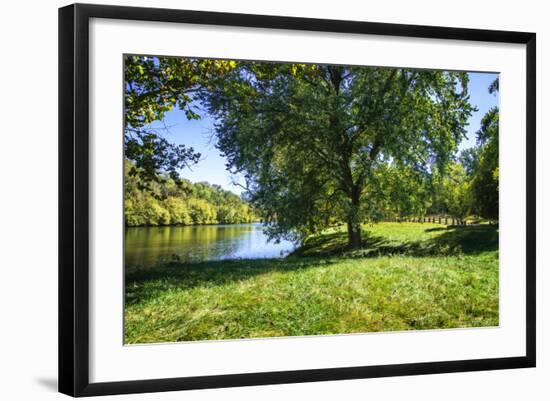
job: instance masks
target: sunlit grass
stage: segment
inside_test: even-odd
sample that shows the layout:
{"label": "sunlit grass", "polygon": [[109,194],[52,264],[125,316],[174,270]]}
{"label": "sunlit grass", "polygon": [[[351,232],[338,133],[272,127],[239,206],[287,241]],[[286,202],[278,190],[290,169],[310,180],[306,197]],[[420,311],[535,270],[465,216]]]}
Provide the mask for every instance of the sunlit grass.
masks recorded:
{"label": "sunlit grass", "polygon": [[496,227],[447,229],[440,225],[411,223],[386,223],[366,227],[364,248],[360,251],[348,252],[345,246],[345,235],[335,231],[310,240],[302,250],[284,259],[219,261],[190,264],[173,263],[149,269],[126,273],[125,343],[141,343],[347,333],[491,326],[498,325],[498,232]]}

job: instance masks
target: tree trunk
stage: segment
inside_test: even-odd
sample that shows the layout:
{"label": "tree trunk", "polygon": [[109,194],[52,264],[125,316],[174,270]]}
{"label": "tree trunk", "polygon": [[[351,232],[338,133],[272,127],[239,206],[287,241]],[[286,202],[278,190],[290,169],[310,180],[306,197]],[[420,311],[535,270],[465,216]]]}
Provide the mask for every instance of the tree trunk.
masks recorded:
{"label": "tree trunk", "polygon": [[356,224],[350,221],[349,220],[347,224],[348,232],[348,244],[349,248],[353,249],[357,249],[361,247],[361,243],[362,241],[361,236],[361,232],[359,224]]}
{"label": "tree trunk", "polygon": [[361,231],[360,224],[358,219],[358,215],[360,206],[360,189],[354,185],[351,190],[350,197],[352,207],[351,208],[351,212],[348,216],[348,220],[347,224],[348,230],[348,244],[349,248],[353,249],[357,249],[361,247]]}

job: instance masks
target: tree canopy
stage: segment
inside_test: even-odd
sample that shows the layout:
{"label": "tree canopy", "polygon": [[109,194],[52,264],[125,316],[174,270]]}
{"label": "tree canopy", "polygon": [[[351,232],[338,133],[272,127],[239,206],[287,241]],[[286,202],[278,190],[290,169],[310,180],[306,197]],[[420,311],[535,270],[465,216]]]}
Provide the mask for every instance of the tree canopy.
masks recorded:
{"label": "tree canopy", "polygon": [[125,59],[125,90],[124,115],[125,119],[124,136],[124,145],[125,157],[132,162],[136,169],[133,173],[138,173],[144,178],[143,184],[148,186],[149,182],[159,180],[162,176],[159,172],[167,173],[175,182],[179,183],[178,170],[198,162],[201,156],[191,147],[173,144],[163,136],[160,129],[152,129],[148,126],[151,122],[162,120],[167,112],[176,107],[184,113],[188,119],[199,119],[194,101],[200,92],[206,90],[213,82],[236,66],[235,61],[200,59],[188,59],[164,57],[128,56]]}
{"label": "tree canopy", "polygon": [[[447,213],[462,221],[469,213],[493,220],[498,219],[498,137],[499,111],[497,106],[486,113],[476,134],[477,145],[456,157],[459,143],[465,138],[468,121],[473,111],[468,92],[468,73],[462,72],[370,67],[136,56],[127,56],[125,60],[125,150],[127,178],[133,191],[127,194],[129,210],[142,210],[127,218],[134,224],[199,224],[215,222],[246,221],[251,215],[236,202],[223,209],[229,198],[213,201],[206,195],[188,195],[204,184],[192,184],[179,178],[180,171],[200,161],[201,155],[189,146],[172,143],[166,139],[162,128],[151,128],[154,121],[162,121],[168,111],[178,109],[188,120],[197,119],[206,111],[213,120],[217,148],[227,160],[227,169],[245,178],[246,199],[268,224],[267,230],[271,237],[297,240],[343,222],[347,224],[349,245],[354,248],[361,244],[360,224],[384,219]],[[202,218],[177,218],[194,203]],[[488,87],[488,92],[496,95],[500,85],[497,77]],[[143,217],[144,208],[158,211],[151,219]],[[221,189],[205,184],[211,193],[222,193]]]}
{"label": "tree canopy", "polygon": [[270,223],[269,232],[272,237],[302,238],[340,221],[347,222],[350,246],[357,247],[361,244],[360,223],[377,220],[382,203],[389,201],[386,195],[397,197],[393,201],[407,204],[407,197],[415,196],[414,191],[406,193],[399,191],[400,179],[394,178],[392,186],[387,173],[389,169],[411,180],[426,180],[434,168],[442,169],[451,159],[465,133],[465,127],[472,110],[467,93],[468,74],[459,72],[414,70],[399,68],[346,67],[331,65],[271,64],[248,62],[239,62],[234,69],[226,73],[223,80],[200,97],[217,122],[215,126],[219,148],[227,159],[229,168],[245,177],[250,198]]}

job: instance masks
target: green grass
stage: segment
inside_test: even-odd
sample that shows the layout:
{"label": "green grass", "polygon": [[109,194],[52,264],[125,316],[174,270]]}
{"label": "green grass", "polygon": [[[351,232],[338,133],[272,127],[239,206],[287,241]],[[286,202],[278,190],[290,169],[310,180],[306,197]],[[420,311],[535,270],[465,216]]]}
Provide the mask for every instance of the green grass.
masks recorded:
{"label": "green grass", "polygon": [[305,256],[343,256],[366,257],[401,255],[418,256],[458,256],[466,254],[477,254],[489,251],[498,251],[498,227],[489,225],[456,226],[448,228],[444,225],[428,223],[379,223],[381,224],[365,225],[362,233],[363,241],[361,250],[347,251],[347,234],[341,229],[328,230],[322,235],[309,238],[301,248],[294,252],[294,255]]}
{"label": "green grass", "polygon": [[285,259],[239,260],[186,264],[170,263],[150,269],[126,272],[125,343],[141,343],[347,333],[491,326],[498,326],[498,229],[493,226],[466,227],[449,229],[437,224],[403,223],[383,223],[364,227],[364,245],[360,251],[347,251],[345,234],[337,230],[309,239],[303,247]]}

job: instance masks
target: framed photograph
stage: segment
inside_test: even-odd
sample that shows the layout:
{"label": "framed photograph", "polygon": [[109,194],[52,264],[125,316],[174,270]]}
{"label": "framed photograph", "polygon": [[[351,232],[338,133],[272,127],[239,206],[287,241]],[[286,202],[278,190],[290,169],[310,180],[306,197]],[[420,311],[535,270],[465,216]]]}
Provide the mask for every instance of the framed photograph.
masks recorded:
{"label": "framed photograph", "polygon": [[74,396],[84,396],[534,367],[535,363],[535,34],[531,33],[208,12],[76,4],[59,9],[59,391]]}

